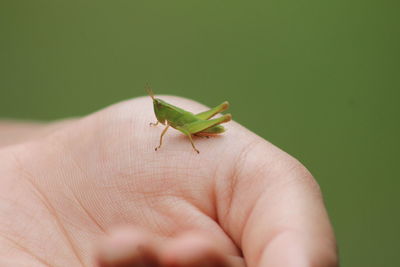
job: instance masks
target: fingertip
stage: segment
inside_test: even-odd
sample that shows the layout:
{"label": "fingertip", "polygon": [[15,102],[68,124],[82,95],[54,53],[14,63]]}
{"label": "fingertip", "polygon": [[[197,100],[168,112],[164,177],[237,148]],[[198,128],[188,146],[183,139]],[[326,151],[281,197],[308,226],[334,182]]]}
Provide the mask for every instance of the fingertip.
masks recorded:
{"label": "fingertip", "polygon": [[163,266],[178,266],[182,267],[197,266],[214,266],[225,267],[229,266],[227,258],[218,247],[215,242],[212,242],[210,238],[205,235],[198,233],[187,233],[166,243],[160,257]]}
{"label": "fingertip", "polygon": [[270,242],[264,250],[260,257],[259,264],[261,266],[271,267],[276,266],[293,266],[306,267],[310,266],[317,267],[334,267],[338,266],[338,261],[337,254],[332,252],[330,245],[325,246],[321,245],[317,247],[313,244],[312,239],[302,234],[290,231],[288,231],[279,235]]}
{"label": "fingertip", "polygon": [[155,242],[149,234],[131,227],[119,227],[114,229],[106,236],[101,239],[98,246],[96,256],[96,261],[99,267],[115,267],[143,265],[149,265],[157,263],[158,260],[157,255],[157,246]]}

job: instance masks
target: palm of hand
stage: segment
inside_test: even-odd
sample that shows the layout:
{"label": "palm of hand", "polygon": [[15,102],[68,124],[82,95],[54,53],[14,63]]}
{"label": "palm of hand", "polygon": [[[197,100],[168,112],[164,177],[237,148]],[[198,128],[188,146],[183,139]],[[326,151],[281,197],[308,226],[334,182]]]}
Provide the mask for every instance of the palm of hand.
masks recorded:
{"label": "palm of hand", "polygon": [[[28,142],[9,149],[15,163],[14,173],[18,174],[17,186],[11,181],[6,184],[10,189],[4,198],[13,200],[13,212],[0,227],[5,246],[10,246],[17,257],[5,260],[29,266],[44,264],[52,266],[89,266],[99,261],[103,263],[110,262],[132,263],[142,261],[166,265],[170,264],[193,265],[207,262],[212,264],[244,266],[243,254],[249,266],[274,264],[301,263],[305,266],[320,262],[335,265],[334,239],[319,194],[318,188],[312,178],[298,162],[272,145],[235,123],[228,124],[228,133],[222,136],[205,140],[197,138],[195,142],[202,153],[194,153],[186,137],[174,131],[168,132],[163,146],[158,152],[154,151],[161,129],[147,126],[149,122],[154,120],[149,99],[140,98],[113,106],[85,118],[67,123],[67,125]],[[201,106],[186,100],[170,98],[172,102],[197,112],[202,110]],[[103,237],[114,225],[130,225],[131,229],[118,230],[108,238]]]}

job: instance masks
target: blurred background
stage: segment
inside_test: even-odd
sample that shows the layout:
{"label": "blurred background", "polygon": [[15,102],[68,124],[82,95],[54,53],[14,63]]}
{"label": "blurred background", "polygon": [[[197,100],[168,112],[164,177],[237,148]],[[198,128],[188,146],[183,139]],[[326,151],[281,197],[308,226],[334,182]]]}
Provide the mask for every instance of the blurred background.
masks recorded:
{"label": "blurred background", "polygon": [[192,98],[211,107],[229,99],[234,119],[296,157],[308,167],[321,185],[338,240],[342,266],[400,266],[400,197],[399,153],[400,145],[400,2],[395,0],[340,0],[198,1],[112,1],[0,0],[0,117],[29,120],[50,120],[87,114],[122,100],[144,95],[144,85],[149,82],[157,94],[171,94]]}

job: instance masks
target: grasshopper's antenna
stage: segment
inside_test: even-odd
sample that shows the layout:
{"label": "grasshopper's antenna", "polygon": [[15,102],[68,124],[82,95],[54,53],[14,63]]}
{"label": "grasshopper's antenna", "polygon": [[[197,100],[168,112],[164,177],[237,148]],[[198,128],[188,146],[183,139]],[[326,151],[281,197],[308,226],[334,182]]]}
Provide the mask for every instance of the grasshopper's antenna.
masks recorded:
{"label": "grasshopper's antenna", "polygon": [[154,94],[148,83],[146,83],[145,88],[149,96],[154,100],[155,99]]}

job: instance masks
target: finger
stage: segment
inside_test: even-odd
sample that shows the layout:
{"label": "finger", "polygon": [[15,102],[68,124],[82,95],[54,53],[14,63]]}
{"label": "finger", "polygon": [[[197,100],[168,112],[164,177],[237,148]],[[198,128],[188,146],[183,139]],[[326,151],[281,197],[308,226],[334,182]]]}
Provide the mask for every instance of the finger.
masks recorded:
{"label": "finger", "polygon": [[111,232],[109,236],[105,237],[101,242],[98,249],[96,261],[100,267],[109,267],[138,266],[158,266],[158,260],[157,253],[158,245],[152,237],[147,233],[131,227],[119,227]]}
{"label": "finger", "polygon": [[189,232],[165,243],[161,255],[161,260],[162,266],[193,267],[199,266],[234,267],[244,267],[244,262],[241,257],[229,256],[224,254],[217,242],[213,238],[208,235],[194,232]]}
{"label": "finger", "polygon": [[233,237],[237,244],[241,247],[248,266],[337,266],[337,260],[335,239],[322,199],[319,188],[312,176],[302,165],[285,153],[260,138],[248,146],[246,152],[241,154],[231,186],[231,195],[227,204],[223,208],[229,211],[225,217],[221,218],[221,222],[226,231]]}

